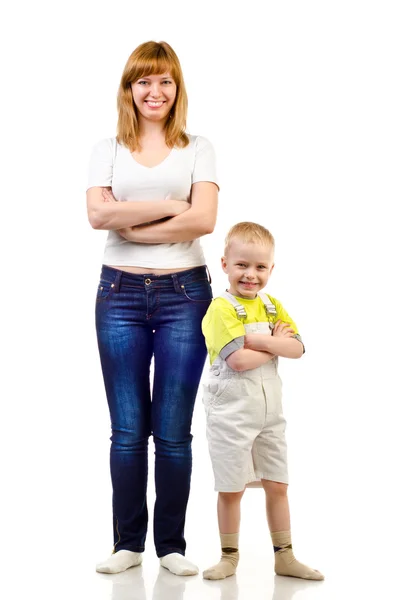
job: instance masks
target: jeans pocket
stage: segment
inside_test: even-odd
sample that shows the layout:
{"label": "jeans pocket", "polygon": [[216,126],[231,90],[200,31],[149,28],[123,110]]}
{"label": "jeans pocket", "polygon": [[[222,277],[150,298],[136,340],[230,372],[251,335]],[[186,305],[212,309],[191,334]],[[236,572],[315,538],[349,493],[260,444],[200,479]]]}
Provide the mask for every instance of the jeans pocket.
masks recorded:
{"label": "jeans pocket", "polygon": [[192,302],[203,302],[210,303],[213,297],[211,285],[208,280],[202,280],[189,282],[181,286],[182,291],[186,299]]}
{"label": "jeans pocket", "polygon": [[96,301],[99,302],[107,299],[112,292],[115,284],[107,281],[101,280],[98,286],[97,290]]}

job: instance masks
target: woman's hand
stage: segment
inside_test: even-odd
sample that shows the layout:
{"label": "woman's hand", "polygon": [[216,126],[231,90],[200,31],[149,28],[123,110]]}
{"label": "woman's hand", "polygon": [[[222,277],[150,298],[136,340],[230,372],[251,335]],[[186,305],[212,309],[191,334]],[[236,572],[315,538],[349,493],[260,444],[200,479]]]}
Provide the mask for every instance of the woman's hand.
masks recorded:
{"label": "woman's hand", "polygon": [[117,202],[117,201],[113,195],[112,190],[111,188],[102,188],[102,196],[104,201],[107,202]]}
{"label": "woman's hand", "polygon": [[135,228],[133,227],[126,227],[128,228],[124,228],[117,230],[117,232],[120,236],[129,241],[137,241],[134,236],[134,232]]}
{"label": "woman's hand", "polygon": [[190,202],[178,200],[174,200],[167,197],[166,201],[170,202],[173,214],[173,216],[177,216],[185,212],[191,208]]}
{"label": "woman's hand", "polygon": [[295,332],[294,331],[289,323],[286,323],[280,320],[278,320],[275,325],[272,334],[275,337],[286,337],[290,338],[295,336]]}
{"label": "woman's hand", "polygon": [[[114,196],[111,188],[102,188],[102,195],[104,202],[117,202],[117,201]],[[128,228],[123,228],[116,231],[121,235],[119,236],[121,236],[130,241],[132,241],[131,238],[132,227],[126,227]]]}

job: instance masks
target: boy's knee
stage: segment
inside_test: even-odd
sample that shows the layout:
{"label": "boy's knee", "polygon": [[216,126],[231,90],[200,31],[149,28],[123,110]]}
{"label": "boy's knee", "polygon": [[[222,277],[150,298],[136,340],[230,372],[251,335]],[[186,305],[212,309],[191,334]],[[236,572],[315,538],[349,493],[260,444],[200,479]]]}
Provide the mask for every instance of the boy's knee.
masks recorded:
{"label": "boy's knee", "polygon": [[244,490],[240,492],[219,492],[219,498],[223,503],[232,504],[240,501],[244,493]]}
{"label": "boy's knee", "polygon": [[266,494],[276,497],[282,497],[287,496],[288,489],[288,485],[283,483],[272,481],[266,480],[262,480],[263,486],[265,490]]}

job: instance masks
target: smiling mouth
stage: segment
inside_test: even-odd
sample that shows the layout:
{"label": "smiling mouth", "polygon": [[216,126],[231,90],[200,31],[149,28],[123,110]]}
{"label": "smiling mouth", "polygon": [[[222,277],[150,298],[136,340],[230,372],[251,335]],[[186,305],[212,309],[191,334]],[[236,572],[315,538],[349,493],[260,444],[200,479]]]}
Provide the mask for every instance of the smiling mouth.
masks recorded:
{"label": "smiling mouth", "polygon": [[243,286],[253,287],[257,285],[257,283],[241,281],[240,284],[245,285]]}
{"label": "smiling mouth", "polygon": [[145,101],[150,108],[157,108],[161,107],[164,103],[164,101]]}

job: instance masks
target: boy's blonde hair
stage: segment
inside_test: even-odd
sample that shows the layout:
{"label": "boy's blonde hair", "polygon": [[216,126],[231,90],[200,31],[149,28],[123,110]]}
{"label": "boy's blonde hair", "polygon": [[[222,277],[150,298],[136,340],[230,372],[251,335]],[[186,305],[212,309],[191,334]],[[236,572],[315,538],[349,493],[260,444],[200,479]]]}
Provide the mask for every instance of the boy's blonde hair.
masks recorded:
{"label": "boy's blonde hair", "polygon": [[273,236],[270,231],[259,224],[252,222],[240,222],[233,226],[229,231],[225,239],[225,248],[224,253],[226,255],[233,239],[237,238],[244,243],[255,243],[270,246],[274,249],[275,245],[275,241]]}
{"label": "boy's blonde hair", "polygon": [[176,84],[176,98],[165,127],[165,139],[167,146],[171,148],[175,146],[183,148],[189,144],[189,138],[185,132],[188,101],[181,67],[178,57],[170,45],[163,41],[159,42],[149,41],[138,46],[132,53],[128,59],[123,72],[118,92],[117,102],[118,114],[117,141],[127,147],[132,152],[140,149],[137,109],[133,100],[131,85],[141,78],[154,74],[159,75],[169,72]]}

